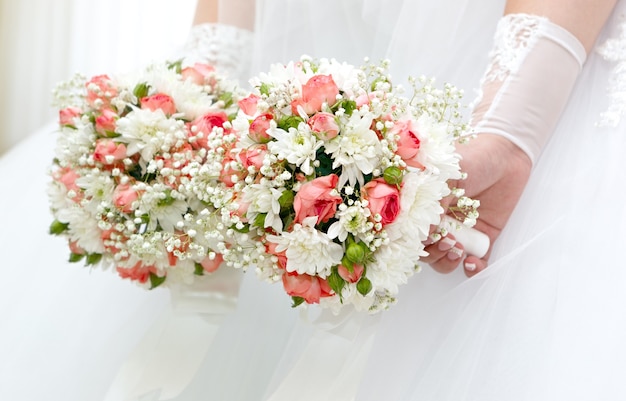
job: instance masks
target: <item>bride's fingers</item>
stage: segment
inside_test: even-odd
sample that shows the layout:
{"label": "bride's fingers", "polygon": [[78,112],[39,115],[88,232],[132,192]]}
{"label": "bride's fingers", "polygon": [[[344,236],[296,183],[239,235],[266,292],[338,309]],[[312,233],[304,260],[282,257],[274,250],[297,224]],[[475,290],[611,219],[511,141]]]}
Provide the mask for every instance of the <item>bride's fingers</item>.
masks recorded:
{"label": "bride's fingers", "polygon": [[426,246],[425,250],[430,254],[422,259],[424,262],[429,264],[435,271],[442,273],[449,273],[456,269],[464,256],[464,249],[462,244],[456,242],[456,239],[451,235],[447,235],[437,242],[433,244]]}
{"label": "bride's fingers", "polygon": [[463,263],[465,273],[467,277],[471,277],[475,275],[486,268],[488,264],[485,259],[481,259],[475,256],[469,255],[465,259]]}

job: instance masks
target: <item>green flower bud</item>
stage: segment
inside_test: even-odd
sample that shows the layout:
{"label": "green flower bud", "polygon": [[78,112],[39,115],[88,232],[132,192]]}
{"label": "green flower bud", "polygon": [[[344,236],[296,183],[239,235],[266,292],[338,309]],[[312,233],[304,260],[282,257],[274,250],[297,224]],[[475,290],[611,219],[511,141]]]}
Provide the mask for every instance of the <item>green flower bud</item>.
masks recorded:
{"label": "green flower bud", "polygon": [[403,172],[400,168],[394,166],[390,167],[389,167],[384,170],[383,177],[386,183],[390,185],[398,185],[402,183],[403,177]]}
{"label": "green flower bud", "polygon": [[357,243],[353,242],[350,242],[347,247],[345,255],[349,261],[353,264],[363,264],[367,254],[364,250],[364,248]]}
{"label": "green flower bud", "polygon": [[360,294],[365,296],[366,295],[372,290],[372,285],[370,280],[365,277],[362,277],[357,284],[357,290]]}

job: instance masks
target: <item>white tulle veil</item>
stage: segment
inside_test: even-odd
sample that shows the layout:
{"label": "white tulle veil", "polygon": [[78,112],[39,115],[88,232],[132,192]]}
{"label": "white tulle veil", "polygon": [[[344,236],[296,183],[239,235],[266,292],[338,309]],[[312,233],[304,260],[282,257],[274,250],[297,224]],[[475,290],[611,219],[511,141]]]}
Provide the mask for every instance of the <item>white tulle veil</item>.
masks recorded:
{"label": "white tulle veil", "polygon": [[[575,361],[598,359],[589,367],[601,369],[611,365],[612,351],[624,362],[624,351],[606,345],[617,343],[614,333],[624,333],[626,322],[620,310],[626,271],[596,259],[597,249],[607,255],[626,241],[626,210],[613,199],[626,193],[604,183],[620,181],[617,153],[626,149],[624,130],[598,130],[595,123],[606,106],[606,87],[611,66],[595,54],[590,56],[561,124],[536,165],[524,197],[493,252],[490,268],[469,280],[459,272],[443,276],[426,267],[402,289],[397,306],[377,317],[331,317],[311,311],[303,316],[288,307],[280,288],[256,282],[251,272],[245,277],[237,313],[228,318],[206,358],[207,362],[185,394],[176,400],[217,399],[242,400],[438,400],[482,400],[599,399],[620,387],[625,365],[617,362],[616,369],[604,369],[593,386],[581,387],[586,368]],[[270,63],[291,61],[305,54],[314,57],[327,57],[358,64],[365,58],[390,60],[394,80],[401,83],[409,76],[427,75],[463,88],[469,105],[485,69],[495,27],[503,11],[505,1],[429,0],[310,0],[261,0],[257,2],[253,72],[266,70]],[[617,219],[618,227],[608,239],[599,235],[611,219]],[[615,35],[616,17],[603,36]],[[583,278],[593,266],[593,283]],[[598,172],[588,167],[595,164],[606,166]],[[586,337],[592,343],[582,348]],[[571,244],[581,245],[573,252]]]}

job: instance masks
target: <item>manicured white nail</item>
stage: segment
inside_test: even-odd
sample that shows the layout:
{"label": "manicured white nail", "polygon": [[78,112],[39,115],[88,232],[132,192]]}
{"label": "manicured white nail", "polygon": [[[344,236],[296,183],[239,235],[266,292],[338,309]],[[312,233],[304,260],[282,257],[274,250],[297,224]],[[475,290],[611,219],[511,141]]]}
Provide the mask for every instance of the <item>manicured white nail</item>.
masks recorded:
{"label": "manicured white nail", "polygon": [[456,260],[462,257],[464,251],[456,247],[453,247],[448,251],[447,256],[450,260]]}
{"label": "manicured white nail", "polygon": [[438,249],[441,251],[447,251],[454,247],[456,243],[456,241],[450,238],[446,237],[445,237],[439,241],[438,245]]}
{"label": "manicured white nail", "polygon": [[471,272],[475,271],[477,267],[476,264],[472,263],[466,263],[465,265],[465,269],[470,272]]}

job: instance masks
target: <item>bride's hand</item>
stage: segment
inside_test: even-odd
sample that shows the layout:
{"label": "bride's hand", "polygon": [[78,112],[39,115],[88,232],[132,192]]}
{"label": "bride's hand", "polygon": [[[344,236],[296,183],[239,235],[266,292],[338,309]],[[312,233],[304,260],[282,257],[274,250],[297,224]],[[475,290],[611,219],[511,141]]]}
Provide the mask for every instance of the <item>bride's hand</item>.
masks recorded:
{"label": "bride's hand", "polygon": [[[471,198],[480,200],[479,212],[480,216],[474,228],[486,234],[490,239],[490,249],[482,259],[468,254],[464,261],[464,267],[466,276],[472,276],[485,268],[491,251],[491,247],[504,227],[520,197],[527,182],[531,169],[531,161],[521,149],[502,136],[487,134],[481,134],[464,144],[458,145],[457,150],[463,157],[461,164],[462,170],[468,174],[468,179],[458,182],[457,186],[465,189],[465,194]],[[426,247],[429,256],[422,259],[438,272],[447,273],[456,269],[465,256],[463,244],[457,243],[451,234],[439,241]]]}

